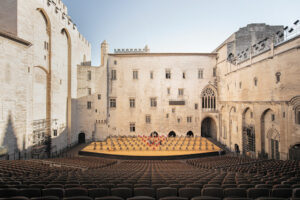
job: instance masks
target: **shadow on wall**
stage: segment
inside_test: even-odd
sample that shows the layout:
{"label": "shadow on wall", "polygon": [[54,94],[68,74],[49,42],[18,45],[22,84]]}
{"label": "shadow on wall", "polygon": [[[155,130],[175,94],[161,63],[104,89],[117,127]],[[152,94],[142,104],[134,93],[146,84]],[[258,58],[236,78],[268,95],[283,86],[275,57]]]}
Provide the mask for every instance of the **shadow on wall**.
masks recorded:
{"label": "shadow on wall", "polygon": [[9,157],[8,159],[13,159],[14,155],[19,152],[18,141],[16,140],[18,140],[15,134],[14,127],[12,119],[11,113],[9,113],[8,118],[7,124],[6,127],[4,134],[4,136],[1,145],[3,147],[7,150],[7,153]]}

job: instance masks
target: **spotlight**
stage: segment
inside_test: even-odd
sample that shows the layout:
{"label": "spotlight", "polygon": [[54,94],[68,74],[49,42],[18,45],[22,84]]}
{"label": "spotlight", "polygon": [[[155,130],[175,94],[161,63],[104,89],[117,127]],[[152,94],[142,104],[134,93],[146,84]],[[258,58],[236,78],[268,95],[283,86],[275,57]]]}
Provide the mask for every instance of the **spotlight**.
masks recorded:
{"label": "spotlight", "polygon": [[284,30],[287,30],[288,28],[288,26],[284,27]]}
{"label": "spotlight", "polygon": [[299,20],[296,20],[294,23],[294,25],[297,25],[299,22]]}
{"label": "spotlight", "polygon": [[293,28],[289,28],[291,29],[287,32],[291,33],[294,29]]}

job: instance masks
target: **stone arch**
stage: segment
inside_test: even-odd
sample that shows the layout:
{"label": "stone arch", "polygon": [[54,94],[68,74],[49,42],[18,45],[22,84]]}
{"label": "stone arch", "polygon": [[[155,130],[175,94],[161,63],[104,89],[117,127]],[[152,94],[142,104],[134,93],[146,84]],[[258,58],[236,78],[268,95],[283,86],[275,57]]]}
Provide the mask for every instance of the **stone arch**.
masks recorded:
{"label": "stone arch", "polygon": [[208,116],[204,118],[201,123],[201,137],[211,137],[215,139],[217,139],[217,126],[215,120],[211,117]]}
{"label": "stone arch", "polygon": [[289,150],[289,159],[293,160],[297,160],[300,161],[300,143],[295,143],[297,144],[292,145]]}
{"label": "stone arch", "polygon": [[204,87],[201,93],[201,101],[202,109],[204,110],[208,110],[208,111],[212,110],[212,111],[216,110],[217,106],[217,92],[215,87],[211,85],[206,85],[208,86]]}
{"label": "stone arch", "polygon": [[168,134],[168,137],[176,137],[176,133],[174,131],[170,131]]}
{"label": "stone arch", "polygon": [[68,44],[68,81],[68,86],[67,103],[67,136],[68,134],[67,141],[68,145],[72,144],[71,143],[71,100],[72,82],[72,70],[71,66],[72,56],[72,48],[71,39],[69,31],[65,28],[64,27],[61,31],[61,33],[66,35]]}
{"label": "stone arch", "polygon": [[159,135],[156,131],[152,131],[154,132],[151,132],[150,137],[158,137]]}
{"label": "stone arch", "polygon": [[194,134],[191,130],[187,132],[186,136],[190,137],[194,137]]}
{"label": "stone arch", "polygon": [[256,139],[255,128],[253,120],[253,113],[250,107],[247,107],[243,110],[242,115],[242,144],[243,154],[255,154],[256,150]]}
{"label": "stone arch", "polygon": [[78,135],[78,144],[81,144],[86,142],[86,134],[84,132],[80,132]]}
{"label": "stone arch", "polygon": [[52,43],[51,26],[51,22],[49,17],[45,10],[42,8],[37,8],[37,11],[41,13],[41,14],[45,20],[46,24],[46,31],[48,35],[48,70],[47,76],[46,99],[46,134],[47,136],[51,136],[51,118],[52,120],[51,113],[51,92],[52,88],[51,81],[51,74],[52,50]]}
{"label": "stone arch", "polygon": [[269,158],[274,159],[280,159],[279,147],[280,141],[280,135],[278,131],[274,128],[270,128],[267,133],[268,143],[268,152],[270,153]]}
{"label": "stone arch", "polygon": [[295,123],[296,124],[300,125],[300,96],[296,96],[292,98],[289,103],[292,107],[294,113],[294,117]]}
{"label": "stone arch", "polygon": [[261,153],[263,157],[268,157],[267,152],[268,154],[268,148],[265,147],[268,146],[268,143],[266,143],[267,130],[269,129],[268,127],[270,122],[271,121],[267,119],[267,116],[272,114],[274,113],[272,109],[268,108],[263,111],[263,112],[260,119],[261,129]]}

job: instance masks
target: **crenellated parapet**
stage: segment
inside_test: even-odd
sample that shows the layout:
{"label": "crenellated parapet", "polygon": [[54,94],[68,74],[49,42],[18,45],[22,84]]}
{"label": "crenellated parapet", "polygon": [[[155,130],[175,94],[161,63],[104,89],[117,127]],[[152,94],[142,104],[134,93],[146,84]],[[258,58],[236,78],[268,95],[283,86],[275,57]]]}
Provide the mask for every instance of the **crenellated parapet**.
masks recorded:
{"label": "crenellated parapet", "polygon": [[131,54],[142,53],[150,53],[150,50],[147,45],[142,49],[140,48],[132,48],[114,49],[114,53],[117,54],[129,54],[133,53]]}

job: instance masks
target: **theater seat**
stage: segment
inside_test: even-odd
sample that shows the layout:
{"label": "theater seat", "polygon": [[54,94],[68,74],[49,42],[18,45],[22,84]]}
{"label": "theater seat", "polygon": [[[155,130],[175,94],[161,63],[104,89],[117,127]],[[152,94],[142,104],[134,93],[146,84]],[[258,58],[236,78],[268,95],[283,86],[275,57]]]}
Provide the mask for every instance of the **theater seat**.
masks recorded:
{"label": "theater seat", "polygon": [[20,197],[21,196],[24,196],[30,198],[37,197],[41,197],[41,190],[36,188],[23,188],[25,189],[20,189],[18,193]]}
{"label": "theater seat", "polygon": [[90,188],[92,189],[88,189],[88,196],[93,197],[91,198],[95,198],[109,196],[109,189],[107,188]]}
{"label": "theater seat", "polygon": [[196,196],[198,197],[194,197],[190,200],[221,200],[221,198],[208,196]]}
{"label": "theater seat", "polygon": [[59,198],[63,198],[64,196],[64,189],[58,188],[45,188],[47,189],[43,189],[42,192],[42,196],[46,197],[47,196],[54,196]]}
{"label": "theater seat", "polygon": [[292,197],[292,189],[290,188],[275,188],[273,189],[272,189],[271,193],[271,197],[285,198],[289,198]]}
{"label": "theater seat", "polygon": [[150,187],[142,187],[140,188],[134,188],[134,196],[146,196],[155,198],[155,189]]}
{"label": "theater seat", "polygon": [[103,197],[95,198],[95,200],[126,200],[122,198],[117,196],[105,196],[107,197]]}
{"label": "theater seat", "polygon": [[11,197],[16,196],[17,192],[18,194],[18,189],[14,188],[3,188],[1,189],[0,190],[0,195],[1,199],[3,197]]}
{"label": "theater seat", "polygon": [[72,197],[77,196],[75,197],[82,196],[88,196],[88,190],[84,188],[67,188],[69,189],[65,189],[65,197]]}
{"label": "theater seat", "polygon": [[224,189],[224,197],[247,197],[247,193],[246,189],[242,188],[226,188],[228,189]]}
{"label": "theater seat", "polygon": [[133,196],[132,193],[132,189],[130,188],[125,187],[122,187],[118,188],[112,188],[111,190],[111,194],[112,196],[116,196],[126,199]]}
{"label": "theater seat", "polygon": [[265,188],[249,188],[247,191],[247,197],[250,198],[255,199],[261,197],[269,197],[269,189]]}
{"label": "theater seat", "polygon": [[159,198],[159,200],[188,200],[188,198],[181,197],[175,196],[168,196],[170,197]]}
{"label": "theater seat", "polygon": [[223,198],[223,189],[221,188],[217,188],[210,187],[206,188],[203,188],[202,191],[202,196],[210,196],[212,197]]}
{"label": "theater seat", "polygon": [[136,196],[132,197],[126,199],[128,200],[155,200],[155,198],[147,196]]}
{"label": "theater seat", "polygon": [[181,188],[178,190],[179,196],[180,197],[188,198],[189,199],[194,197],[202,195],[201,194],[201,189],[199,188]]}
{"label": "theater seat", "polygon": [[177,190],[178,189],[169,187],[165,187],[163,188],[158,188],[157,191],[157,196],[156,194],[157,199],[159,199],[165,197],[173,196],[177,196]]}

